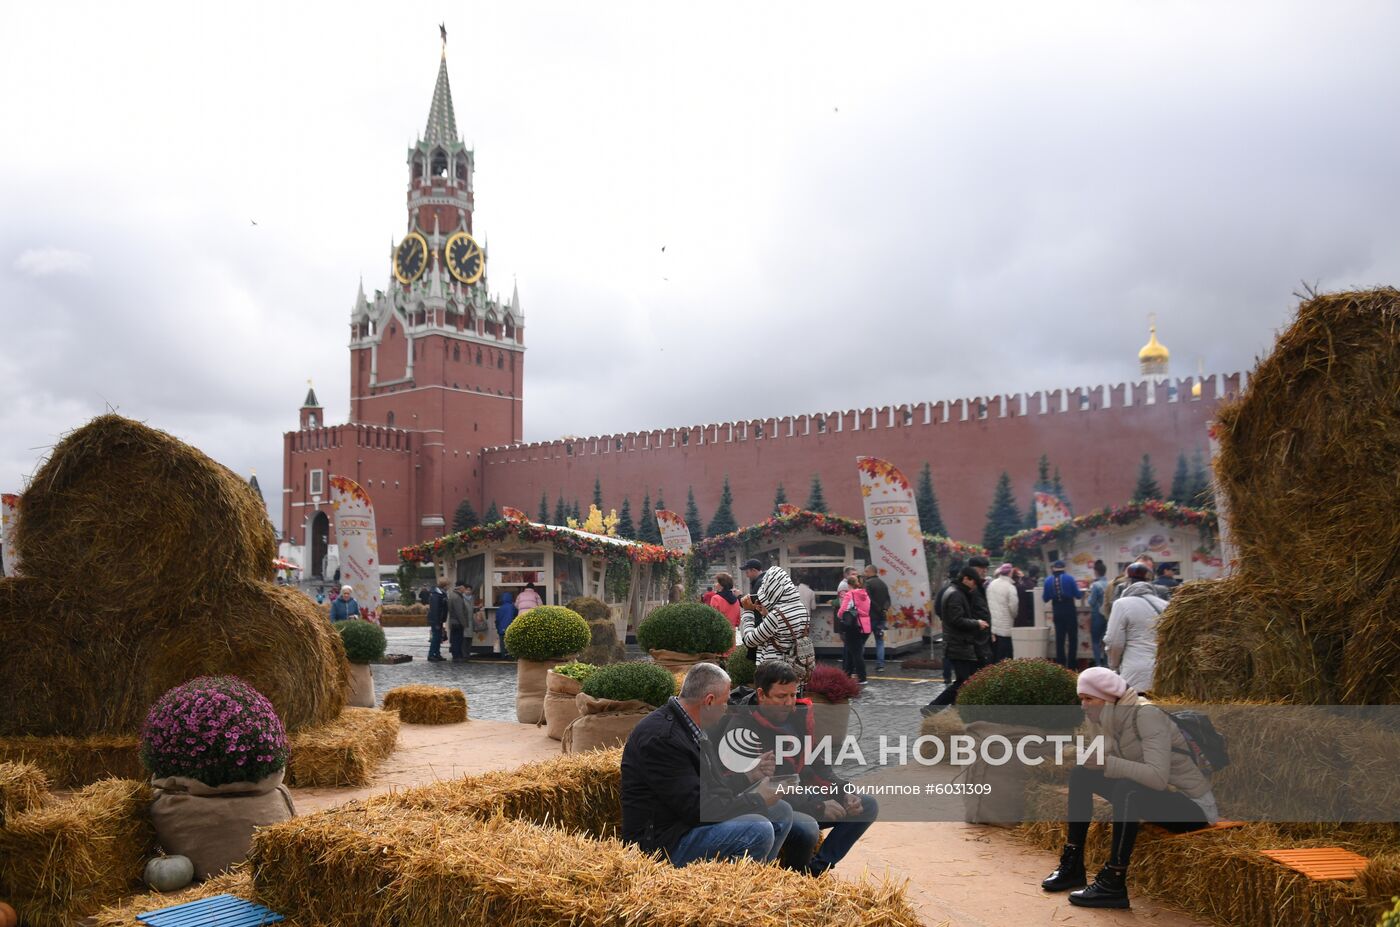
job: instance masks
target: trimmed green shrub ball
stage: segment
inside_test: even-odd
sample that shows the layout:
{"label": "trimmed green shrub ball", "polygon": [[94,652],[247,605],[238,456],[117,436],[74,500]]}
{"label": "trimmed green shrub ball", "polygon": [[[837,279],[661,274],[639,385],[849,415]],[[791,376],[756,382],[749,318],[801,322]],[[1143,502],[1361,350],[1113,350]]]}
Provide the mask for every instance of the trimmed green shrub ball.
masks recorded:
{"label": "trimmed green shrub ball", "polygon": [[748,658],[747,648],[736,647],[730,655],[726,662],[726,670],[730,676],[732,687],[752,686],[756,669],[755,663]]}
{"label": "trimmed green shrub ball", "polygon": [[589,644],[590,634],[588,623],[576,612],[560,606],[538,606],[515,618],[506,630],[505,643],[509,653],[520,659],[539,661],[558,659],[579,652]]}
{"label": "trimmed green shrub ball", "polygon": [[600,667],[582,683],[582,691],[595,698],[619,701],[638,700],[655,707],[663,705],[675,692],[676,682],[671,672],[656,663],[636,662],[625,662]]}
{"label": "trimmed green shrub ball", "polygon": [[727,653],[734,645],[734,630],[726,618],[714,609],[704,604],[683,602],[660,606],[644,619],[637,628],[636,637],[639,645],[646,650],[666,650],[684,653]]}
{"label": "trimmed green shrub ball", "polygon": [[380,660],[384,655],[387,643],[384,632],[380,626],[361,619],[352,619],[335,623],[335,628],[339,633],[345,648],[347,658],[350,662],[364,664]]}
{"label": "trimmed green shrub ball", "polygon": [[579,596],[566,603],[565,607],[579,614],[588,622],[601,621],[611,621],[612,613],[608,605],[598,598],[589,596]]}
{"label": "trimmed green shrub ball", "polygon": [[1012,659],[996,663],[982,669],[967,680],[958,693],[957,704],[960,717],[965,721],[981,720],[1051,729],[1072,729],[1084,720],[1077,697],[1077,674],[1046,659]]}

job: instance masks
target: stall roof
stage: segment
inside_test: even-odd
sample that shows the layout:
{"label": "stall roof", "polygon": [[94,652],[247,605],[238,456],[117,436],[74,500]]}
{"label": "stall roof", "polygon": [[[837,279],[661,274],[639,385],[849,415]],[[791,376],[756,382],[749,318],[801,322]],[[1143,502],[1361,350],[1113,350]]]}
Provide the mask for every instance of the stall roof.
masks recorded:
{"label": "stall roof", "polygon": [[[742,528],[734,532],[705,539],[694,545],[695,553],[707,559],[712,559],[732,548],[755,542],[763,543],[801,531],[813,531],[826,535],[850,537],[865,540],[867,535],[865,522],[834,515],[803,510],[788,514],[776,515],[755,525]],[[959,557],[964,558],[987,553],[981,546],[959,542],[925,533],[923,537],[926,547],[941,557]]]}
{"label": "stall roof", "polygon": [[605,557],[625,557],[633,562],[656,563],[683,560],[682,552],[668,550],[660,546],[585,532],[571,527],[548,525],[526,521],[501,520],[416,545],[399,548],[399,560],[409,563],[424,563],[434,560],[438,555],[462,552],[471,547],[497,542],[511,538],[525,542],[550,544],[559,550]]}
{"label": "stall roof", "polygon": [[1212,510],[1191,508],[1166,501],[1149,500],[1117,508],[1107,508],[1074,518],[1055,526],[1029,529],[1005,538],[1005,550],[1032,551],[1049,543],[1066,542],[1079,531],[1131,524],[1144,518],[1152,518],[1176,527],[1195,526],[1208,530],[1216,530],[1218,526],[1216,513]]}

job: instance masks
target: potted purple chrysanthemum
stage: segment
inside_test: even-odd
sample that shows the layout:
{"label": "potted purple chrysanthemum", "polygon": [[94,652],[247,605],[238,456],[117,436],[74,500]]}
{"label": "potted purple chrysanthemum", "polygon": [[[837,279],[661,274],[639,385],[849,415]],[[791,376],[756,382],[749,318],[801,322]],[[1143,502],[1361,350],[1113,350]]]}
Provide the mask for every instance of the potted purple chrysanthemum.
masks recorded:
{"label": "potted purple chrysanthemum", "polygon": [[155,796],[150,810],[159,843],[166,853],[189,856],[198,879],[227,869],[247,857],[254,827],[288,820],[294,813],[291,797],[282,780],[288,754],[286,732],[272,704],[259,692],[236,676],[212,676],[193,679],[164,693],[150,709],[141,734],[141,757],[151,774]]}

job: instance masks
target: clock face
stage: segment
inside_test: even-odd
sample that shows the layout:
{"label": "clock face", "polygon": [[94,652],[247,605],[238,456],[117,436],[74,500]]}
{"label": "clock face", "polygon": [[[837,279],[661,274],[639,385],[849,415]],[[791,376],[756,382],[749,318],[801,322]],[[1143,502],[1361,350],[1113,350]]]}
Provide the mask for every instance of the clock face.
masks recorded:
{"label": "clock face", "polygon": [[445,245],[444,252],[447,266],[451,274],[463,284],[473,284],[482,277],[484,270],[484,256],[480,247],[466,231],[459,231],[451,236]]}
{"label": "clock face", "polygon": [[409,284],[422,275],[427,264],[428,248],[426,239],[417,232],[410,232],[403,240],[394,253],[393,266],[395,276],[401,284]]}

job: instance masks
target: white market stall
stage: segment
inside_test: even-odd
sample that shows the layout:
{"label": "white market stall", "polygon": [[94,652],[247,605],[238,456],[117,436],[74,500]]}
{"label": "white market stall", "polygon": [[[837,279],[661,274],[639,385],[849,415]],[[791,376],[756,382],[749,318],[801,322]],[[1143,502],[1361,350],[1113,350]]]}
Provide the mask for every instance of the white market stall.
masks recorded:
{"label": "white market stall", "polygon": [[579,596],[593,596],[610,605],[619,640],[624,641],[650,609],[667,601],[672,564],[678,569],[684,555],[658,546],[586,532],[579,529],[521,521],[503,520],[399,550],[401,561],[412,564],[433,564],[436,576],[469,583],[488,610],[488,629],[472,634],[472,647],[483,650],[495,650],[498,640],[494,625],[494,612],[506,591],[516,595],[532,582],[547,605],[562,605]]}
{"label": "white market stall", "polygon": [[[871,561],[865,523],[834,515],[801,510],[792,513],[774,516],[758,524],[704,540],[693,546],[689,588],[692,598],[713,582],[716,574],[726,571],[735,577],[736,591],[749,592],[740,564],[751,558],[787,569],[795,583],[805,583],[814,591],[818,612],[812,617],[812,640],[821,655],[828,656],[840,654],[843,645],[834,628],[834,605],[844,566],[862,569]],[[890,615],[885,636],[887,657],[919,647],[929,633],[928,624],[907,615]],[[981,548],[924,534],[930,577],[942,580],[951,562],[984,552]],[[867,653],[874,654],[874,637],[867,645]]]}
{"label": "white market stall", "polygon": [[[1113,509],[1103,509],[1053,526],[1026,530],[1006,540],[1007,556],[1021,552],[1040,562],[1043,576],[1050,573],[1050,564],[1059,559],[1085,591],[1094,580],[1093,565],[1096,560],[1104,561],[1110,582],[1141,554],[1150,554],[1158,567],[1172,566],[1181,582],[1218,578],[1224,574],[1215,512],[1153,500]],[[1087,593],[1079,608],[1079,659],[1093,659]],[[1038,628],[1051,627],[1051,609],[1036,589]],[[1053,657],[1053,637],[1046,652]]]}

